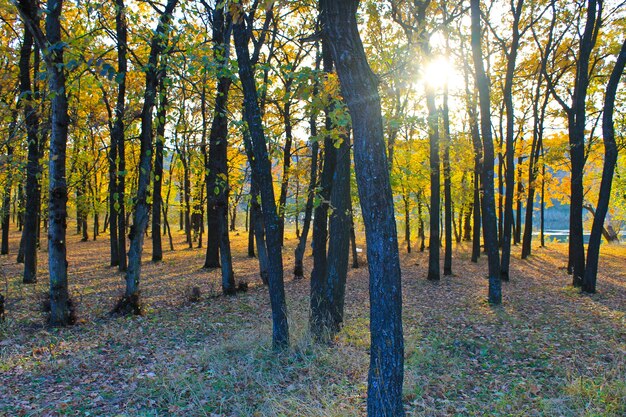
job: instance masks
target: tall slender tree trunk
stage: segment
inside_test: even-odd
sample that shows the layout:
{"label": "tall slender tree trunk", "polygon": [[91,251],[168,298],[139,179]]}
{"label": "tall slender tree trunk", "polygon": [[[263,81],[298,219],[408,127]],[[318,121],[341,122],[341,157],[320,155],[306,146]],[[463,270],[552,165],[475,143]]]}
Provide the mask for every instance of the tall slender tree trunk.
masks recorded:
{"label": "tall slender tree trunk", "polygon": [[115,140],[117,145],[118,170],[117,177],[117,202],[116,206],[117,222],[117,239],[118,267],[119,271],[126,271],[127,267],[126,238],[125,182],[126,173],[124,121],[126,111],[125,100],[126,93],[127,53],[127,24],[126,20],[124,0],[114,0],[116,8],[116,24],[117,46],[118,70],[119,77],[118,84],[117,100],[115,110],[116,117],[112,136]]}
{"label": "tall slender tree trunk", "polygon": [[167,88],[165,84],[165,72],[159,82],[158,108],[156,119],[156,140],[154,170],[152,205],[151,229],[152,247],[152,262],[157,262],[162,260],[163,256],[161,234],[161,217],[162,219],[161,206],[163,205],[162,196],[163,169],[166,116],[168,101]]}
{"label": "tall slender tree trunk", "polygon": [[[429,235],[429,258],[427,279],[433,281],[438,281],[440,278],[440,243],[441,245],[439,214],[441,210],[440,185],[440,167],[439,144],[440,140],[439,129],[439,120],[438,113],[435,101],[435,94],[432,86],[426,86],[426,97],[428,112],[428,117],[430,168],[430,219],[429,224],[430,228]],[[421,48],[426,51],[429,46],[425,46]],[[426,56],[431,56],[429,51]]]}
{"label": "tall slender tree trunk", "polygon": [[[224,294],[234,294],[236,290],[233,270],[228,227],[228,197],[229,193],[227,152],[228,146],[228,127],[227,110],[228,97],[231,81],[227,74],[218,78],[214,112],[209,139],[209,148],[208,163],[206,169],[207,193],[207,214],[209,221],[209,228],[214,227],[214,233],[217,240],[218,249],[222,271],[222,290]],[[226,67],[228,63],[230,48],[231,29],[230,18],[225,18],[224,7],[215,7],[213,14],[213,39],[214,57],[221,67]],[[215,266],[215,260],[209,258],[215,253],[210,253],[208,249],[212,239],[208,240],[205,267]],[[207,235],[212,233],[210,229]]]}
{"label": "tall slender tree trunk", "polygon": [[[329,104],[325,110],[325,125],[328,133],[324,139],[324,149],[323,166],[320,178],[319,189],[319,198],[320,202],[314,210],[313,229],[312,237],[313,243],[313,268],[311,273],[310,290],[310,306],[311,312],[309,325],[312,333],[318,340],[325,340],[331,328],[331,322],[329,300],[327,296],[328,289],[326,280],[328,264],[327,250],[328,228],[328,215],[330,198],[333,186],[333,179],[336,167],[337,157],[337,151],[334,145],[334,141],[330,134],[332,128],[331,115],[334,104]],[[324,72],[331,73],[333,66],[331,52],[326,39],[322,39],[322,55]]]}
{"label": "tall slender tree trunk", "polygon": [[279,207],[280,227],[281,241],[284,245],[285,212],[285,210],[290,176],[291,158],[291,151],[293,140],[291,114],[291,89],[293,80],[290,76],[285,83],[285,102],[283,105],[283,112],[285,135],[285,142],[283,156],[283,171],[281,181],[281,185],[279,197]]}
{"label": "tall slender tree trunk", "polygon": [[[504,214],[504,227],[502,235],[502,254],[500,266],[500,276],[502,280],[509,281],[509,269],[511,253],[512,226],[513,224],[513,207],[515,180],[515,134],[514,130],[515,126],[513,95],[513,85],[520,38],[519,23],[524,2],[524,0],[517,0],[517,3],[511,3],[511,11],[513,14],[512,35],[510,48],[506,53],[507,66],[505,76],[505,82],[503,94],[504,103],[506,110],[506,190]],[[518,221],[518,229],[520,225]]]}
{"label": "tall slender tree trunk", "polygon": [[603,114],[603,136],[605,151],[604,163],[597,206],[593,221],[587,253],[587,262],[583,281],[582,290],[589,293],[595,293],[596,287],[599,252],[604,222],[609,205],[613,176],[618,154],[613,119],[616,91],[626,64],[626,40],[624,40],[621,49],[607,85],[605,96]]}
{"label": "tall slender tree trunk", "polygon": [[273,345],[275,349],[285,349],[289,343],[289,334],[283,277],[283,269],[279,222],[274,195],[271,171],[271,165],[268,157],[267,148],[261,117],[256,86],[248,48],[249,39],[246,31],[245,16],[242,9],[237,22],[233,21],[233,32],[238,64],[238,69],[244,95],[244,114],[249,134],[247,146],[254,153],[254,158],[249,161],[254,175],[258,182],[263,208],[263,215],[268,253],[268,279],[273,322]]}
{"label": "tall slender tree trunk", "polygon": [[[49,87],[51,94],[51,134],[49,154],[49,193],[48,256],[50,283],[50,326],[64,326],[72,323],[67,277],[66,236],[67,202],[68,196],[66,178],[66,152],[69,120],[68,113],[68,103],[65,86],[64,45],[61,36],[61,15],[63,2],[59,0],[48,0],[45,23],[46,33],[42,33],[37,18],[39,11],[35,5],[28,1],[19,1],[18,10],[25,24],[37,43],[40,49],[45,51],[44,56],[46,63]],[[32,233],[36,242],[36,224]]]}
{"label": "tall slender tree trunk", "polygon": [[341,90],[350,112],[353,123],[355,170],[365,226],[370,277],[370,368],[368,376],[368,399],[367,408],[369,416],[404,416],[402,397],[404,347],[403,342],[401,277],[396,226],[384,139],[382,118],[376,78],[368,65],[359,34],[356,16],[359,0],[340,1],[320,0],[322,28],[330,46],[341,84]]}
{"label": "tall slender tree trunk", "polygon": [[336,167],[333,177],[333,186],[331,192],[330,199],[333,210],[329,220],[329,232],[328,255],[326,277],[326,287],[330,320],[330,336],[339,331],[343,322],[345,293],[349,256],[350,234],[350,151],[350,132],[342,136],[343,140],[336,151]]}
{"label": "tall slender tree trunk", "polygon": [[126,288],[124,298],[120,304],[118,310],[123,313],[141,314],[139,286],[141,270],[141,258],[145,233],[147,229],[149,213],[148,199],[148,191],[152,169],[153,129],[152,116],[157,94],[159,70],[158,62],[167,45],[171,19],[173,11],[179,0],[169,0],[160,18],[153,38],[151,42],[150,53],[146,70],[146,84],[143,107],[141,116],[140,153],[138,184],[133,215],[133,223],[130,234],[130,247],[128,257],[128,268],[126,274]]}
{"label": "tall slender tree trunk", "polygon": [[[303,263],[304,254],[306,249],[306,244],[308,237],[313,209],[315,191],[317,184],[317,171],[319,147],[317,140],[311,140],[311,165],[309,183],[307,190],[307,198],[305,208],[305,215],[299,241],[294,254],[294,278],[298,279],[303,278],[304,274]],[[312,114],[310,123],[311,137],[317,136],[316,114]]]}
{"label": "tall slender tree trunk", "polygon": [[445,238],[444,265],[444,275],[448,276],[452,274],[452,251],[453,207],[451,188],[450,144],[451,139],[448,100],[448,87],[446,83],[444,90],[442,114],[444,134],[444,153],[443,157],[444,177],[444,197],[445,201],[444,208]]}
{"label": "tall slender tree trunk", "polygon": [[[311,153],[311,164],[309,182],[307,189],[307,197],[305,207],[305,212],[302,229],[294,255],[294,279],[300,279],[304,277],[303,260],[310,227],[313,209],[315,193],[318,179],[318,164],[319,144],[316,139],[317,133],[317,111],[312,110],[309,118]],[[322,56],[319,52],[319,44],[316,42],[316,54],[315,67],[316,73],[319,69],[321,64]],[[319,90],[318,82],[316,79],[313,89],[313,97],[317,97]]]}
{"label": "tall slender tree trunk", "polygon": [[[12,186],[12,180],[8,174],[6,180],[2,204],[2,214],[1,218],[2,228],[2,239],[0,251],[0,254],[5,255],[9,254],[9,238],[10,216],[10,209]],[[12,110],[11,115],[11,121],[9,125],[9,135],[6,147],[6,154],[7,158],[6,163],[9,170],[12,169],[13,163],[13,144],[16,140],[17,126],[17,120],[18,114],[17,110]]]}
{"label": "tall slender tree trunk", "polygon": [[482,139],[483,143],[483,159],[482,182],[484,195],[482,209],[483,217],[484,241],[487,252],[489,269],[489,289],[488,300],[491,305],[499,305],[502,300],[500,276],[500,260],[498,248],[497,227],[494,192],[494,153],[490,115],[491,108],[490,103],[489,81],[486,75],[484,68],[481,43],[480,12],[480,0],[471,0],[471,35],[472,51],[479,94]]}
{"label": "tall slender tree trunk", "polygon": [[[27,134],[27,146],[28,150],[26,170],[26,206],[20,246],[20,254],[18,254],[18,263],[22,254],[24,265],[23,283],[35,283],[37,279],[37,234],[40,212],[40,189],[39,178],[41,170],[39,163],[39,118],[36,110],[31,103],[35,96],[34,92],[37,82],[31,82],[31,71],[30,62],[34,41],[33,35],[28,28],[24,33],[24,39],[20,52],[19,68],[20,72],[20,92],[24,101],[23,106],[24,118]],[[39,20],[35,4],[28,0],[24,0],[20,2],[21,14],[28,14],[24,19],[31,19],[33,24],[39,28]]]}

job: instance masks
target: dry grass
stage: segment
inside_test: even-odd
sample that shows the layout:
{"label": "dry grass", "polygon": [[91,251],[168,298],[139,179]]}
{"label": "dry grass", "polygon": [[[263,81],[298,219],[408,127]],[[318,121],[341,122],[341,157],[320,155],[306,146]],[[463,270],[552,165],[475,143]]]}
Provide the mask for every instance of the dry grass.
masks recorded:
{"label": "dry grass", "polygon": [[[67,329],[46,329],[38,299],[47,290],[45,252],[40,255],[40,283],[30,287],[20,284],[20,266],[14,264],[14,255],[0,258],[7,282],[7,321],[0,326],[0,415],[285,416],[364,416],[369,343],[367,268],[349,271],[345,327],[332,346],[319,346],[308,340],[307,329],[309,280],[291,281],[295,236],[289,235],[284,253],[292,348],[278,357],[270,350],[270,314],[267,294],[258,277],[256,260],[245,257],[246,233],[232,234],[236,278],[251,283],[249,292],[232,297],[212,297],[219,293],[219,271],[201,271],[205,250],[183,248],[182,235],[175,235],[177,251],[164,253],[164,263],[149,263],[150,241],[146,247],[141,285],[147,313],[144,317],[114,318],[107,315],[123,289],[122,276],[108,266],[108,239],[79,243],[79,236],[70,236],[68,247],[71,292],[77,304],[79,324]],[[466,246],[455,248],[454,275],[434,284],[425,280],[427,254],[403,254],[404,320],[406,347],[405,402],[409,416],[482,415],[519,416],[621,416],[626,414],[626,247],[604,247],[597,296],[583,296],[569,287],[570,279],[563,270],[566,246],[555,244],[540,250],[528,261],[514,260],[510,283],[504,285],[504,306],[493,309],[486,304],[485,258],[476,265],[470,262]],[[189,302],[189,293],[195,286],[201,290],[200,302]],[[14,233],[11,250],[15,255],[18,236]],[[304,267],[310,272],[310,258]]]}

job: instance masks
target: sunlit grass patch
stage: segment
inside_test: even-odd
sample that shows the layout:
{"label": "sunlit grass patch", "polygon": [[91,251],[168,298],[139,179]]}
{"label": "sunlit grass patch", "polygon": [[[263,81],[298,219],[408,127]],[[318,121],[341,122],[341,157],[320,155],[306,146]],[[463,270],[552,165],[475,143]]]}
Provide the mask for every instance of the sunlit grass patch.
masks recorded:
{"label": "sunlit grass patch", "polygon": [[154,378],[143,379],[135,396],[138,407],[146,406],[144,398],[151,398],[156,408],[171,413],[183,415],[208,415],[212,413],[230,415],[289,416],[326,416],[357,415],[363,401],[364,385],[355,384],[362,376],[358,371],[363,369],[364,362],[347,347],[338,345],[330,346],[315,344],[306,337],[294,341],[292,349],[278,353],[270,349],[271,343],[266,333],[251,332],[243,335],[236,335],[229,341],[197,351],[188,351],[176,357],[166,366],[158,366]]}

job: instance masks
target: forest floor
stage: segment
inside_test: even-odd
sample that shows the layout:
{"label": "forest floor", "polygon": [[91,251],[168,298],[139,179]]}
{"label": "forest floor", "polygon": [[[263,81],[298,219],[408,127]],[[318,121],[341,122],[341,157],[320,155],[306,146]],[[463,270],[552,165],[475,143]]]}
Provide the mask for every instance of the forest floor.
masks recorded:
{"label": "forest floor", "polygon": [[[47,329],[41,305],[47,289],[47,261],[45,251],[40,252],[38,284],[21,285],[21,265],[14,264],[19,235],[12,233],[11,255],[0,257],[2,293],[7,297],[7,319],[0,327],[0,416],[98,415],[103,416],[359,416],[365,414],[369,338],[368,327],[368,267],[349,270],[344,328],[331,346],[319,346],[307,337],[309,280],[292,281],[294,235],[289,235],[284,252],[286,291],[290,319],[292,348],[279,355],[272,353],[270,313],[267,291],[258,278],[257,260],[246,257],[246,232],[232,233],[236,279],[250,283],[248,292],[229,297],[219,297],[219,271],[201,271],[204,249],[183,249],[182,234],[175,234],[176,252],[165,251],[163,263],[150,263],[150,240],[146,241],[141,287],[147,311],[143,317],[112,317],[108,314],[123,290],[123,275],[108,266],[109,239],[81,242],[75,234],[68,238],[69,283],[79,322],[68,329]],[[553,243],[547,248],[536,248],[530,260],[519,261],[519,247],[515,247],[510,282],[503,284],[503,306],[492,308],[487,303],[486,257],[474,264],[469,261],[469,246],[456,246],[453,267],[455,274],[436,283],[426,281],[427,253],[401,253],[404,303],[405,363],[404,402],[409,416],[625,416],[626,408],[626,246],[603,246],[597,295],[582,295],[571,287],[566,270],[566,245]],[[191,302],[189,294],[194,286],[201,290],[201,301]],[[310,273],[310,256],[305,266]]]}

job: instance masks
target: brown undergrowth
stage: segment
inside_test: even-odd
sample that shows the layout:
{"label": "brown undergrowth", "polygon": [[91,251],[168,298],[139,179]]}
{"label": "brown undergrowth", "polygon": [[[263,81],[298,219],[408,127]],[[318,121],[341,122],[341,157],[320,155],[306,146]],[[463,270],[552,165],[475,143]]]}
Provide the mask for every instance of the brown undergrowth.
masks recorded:
{"label": "brown undergrowth", "polygon": [[[271,323],[267,291],[259,279],[257,261],[246,257],[246,233],[232,233],[236,280],[248,284],[248,291],[232,297],[220,297],[219,270],[202,270],[204,249],[184,249],[183,235],[176,235],[176,252],[164,252],[164,262],[150,263],[150,244],[148,240],[142,270],[143,317],[115,317],[108,314],[123,292],[123,275],[108,266],[108,239],[80,243],[80,236],[69,236],[68,251],[70,291],[76,307],[77,325],[64,329],[47,329],[39,303],[47,288],[45,252],[40,252],[39,283],[31,285],[20,284],[21,266],[15,264],[18,236],[12,235],[11,255],[0,258],[6,277],[5,322],[0,325],[0,415],[207,416],[364,416],[368,359],[368,286],[366,266],[349,272],[345,324],[332,346],[320,346],[310,341],[307,331],[309,281],[291,279],[295,237],[289,233],[284,254],[292,349],[277,356],[270,348]],[[405,357],[405,402],[408,415],[419,416],[621,416],[626,414],[626,246],[603,246],[598,287],[599,293],[590,297],[570,288],[570,277],[564,272],[566,245],[552,244],[547,248],[537,248],[529,261],[513,260],[510,282],[503,285],[504,305],[496,308],[487,305],[486,258],[473,265],[469,260],[469,247],[456,246],[453,267],[455,275],[434,283],[426,280],[427,255],[423,253],[402,254],[404,302]],[[310,274],[310,258],[307,253],[305,269]]]}

